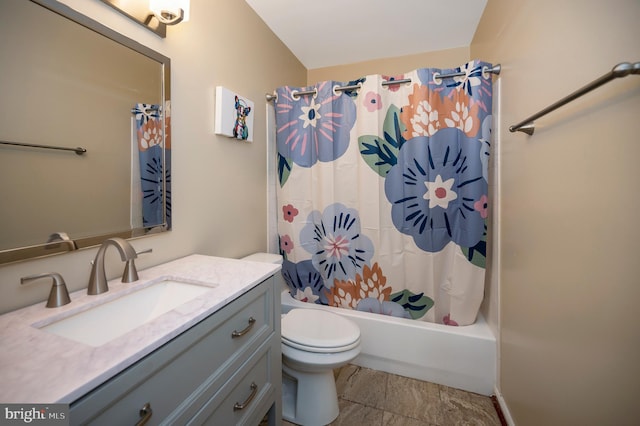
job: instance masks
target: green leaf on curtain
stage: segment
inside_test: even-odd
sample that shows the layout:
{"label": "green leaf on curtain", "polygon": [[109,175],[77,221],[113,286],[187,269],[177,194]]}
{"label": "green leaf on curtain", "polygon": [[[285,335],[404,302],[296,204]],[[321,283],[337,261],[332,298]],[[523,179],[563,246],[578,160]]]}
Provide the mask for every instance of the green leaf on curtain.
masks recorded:
{"label": "green leaf on curtain", "polygon": [[420,318],[426,314],[426,312],[434,306],[434,300],[424,295],[424,293],[415,294],[406,289],[390,295],[390,300],[399,304],[408,312],[412,319],[416,319]]}
{"label": "green leaf on curtain", "polygon": [[361,154],[365,162],[379,175],[384,178],[393,165],[397,163],[397,157],[392,147],[391,147],[378,137],[370,135],[366,135],[358,138],[359,145]]}
{"label": "green leaf on curtain", "polygon": [[292,164],[289,159],[282,156],[278,153],[277,157],[278,163],[278,176],[281,188],[283,187],[287,180],[290,174],[292,168]]}
{"label": "green leaf on curtain", "polygon": [[402,135],[406,128],[400,119],[400,109],[394,105],[391,105],[388,110],[383,125],[384,139],[374,135],[367,135],[361,136],[358,140],[361,154],[365,162],[377,173],[384,178],[393,165],[397,164],[397,158],[399,150],[405,139]]}
{"label": "green leaf on curtain", "polygon": [[479,242],[475,246],[471,247],[460,247],[463,253],[469,262],[481,268],[486,269],[486,248],[487,226],[485,220],[485,228],[483,236]]}
{"label": "green leaf on curtain", "polygon": [[394,105],[391,105],[387,111],[383,126],[385,140],[390,144],[396,148],[396,153],[397,153],[406,140],[402,135],[407,129],[403,122],[400,119],[401,109]]}

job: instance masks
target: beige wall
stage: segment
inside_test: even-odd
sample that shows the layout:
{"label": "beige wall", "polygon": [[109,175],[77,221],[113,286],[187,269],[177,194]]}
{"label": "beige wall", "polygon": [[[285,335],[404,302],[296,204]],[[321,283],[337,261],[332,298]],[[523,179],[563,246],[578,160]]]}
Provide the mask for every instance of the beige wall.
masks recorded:
{"label": "beige wall", "polygon": [[490,0],[471,47],[471,56],[503,64],[500,86],[499,158],[501,178],[500,217],[501,253],[500,390],[516,425],[629,425],[638,423],[637,403],[640,398],[640,329],[636,313],[640,294],[638,258],[640,195],[640,169],[635,162],[640,156],[640,75],[612,82],[538,121],[535,136],[508,133],[507,128],[609,71],[615,63],[640,60],[640,4],[637,0],[583,1]]}
{"label": "beige wall", "polygon": [[[141,255],[137,262],[141,269],[195,252],[219,256],[239,257],[252,252],[266,250],[266,182],[265,93],[285,84],[305,85],[307,71],[245,3],[237,0],[191,0],[191,16],[190,21],[168,29],[167,38],[163,40],[97,0],[63,0],[71,7],[171,58],[172,64],[172,169],[173,232],[132,241],[137,250],[152,248],[154,253]],[[0,266],[0,313],[45,300],[50,286],[44,283],[20,286],[20,277],[30,274],[55,271],[62,274],[71,290],[86,288],[91,262],[96,253],[95,248],[45,259]],[[245,143],[214,134],[215,85],[223,85],[255,101],[254,143]],[[107,252],[108,277],[112,278],[121,274],[123,266],[115,249]]]}

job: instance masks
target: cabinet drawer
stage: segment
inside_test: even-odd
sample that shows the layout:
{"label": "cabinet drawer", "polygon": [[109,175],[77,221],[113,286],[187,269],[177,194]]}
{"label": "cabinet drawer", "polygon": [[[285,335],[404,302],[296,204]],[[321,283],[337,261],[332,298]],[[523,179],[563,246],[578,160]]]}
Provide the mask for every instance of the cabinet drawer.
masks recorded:
{"label": "cabinet drawer", "polygon": [[[71,423],[96,425],[133,424],[139,420],[139,412],[145,403],[150,403],[153,413],[148,425],[159,424],[173,412],[185,410],[201,391],[203,382],[208,383],[208,387],[221,387],[237,369],[274,331],[273,296],[273,286],[264,284],[258,286],[171,341],[76,402],[71,407]],[[239,336],[231,337],[234,332]],[[256,321],[249,322],[250,318]]]}
{"label": "cabinet drawer", "polygon": [[270,358],[273,354],[270,344],[250,358],[225,386],[213,395],[204,405],[201,409],[187,424],[192,425],[253,425],[258,424],[273,400],[275,389],[269,368]]}

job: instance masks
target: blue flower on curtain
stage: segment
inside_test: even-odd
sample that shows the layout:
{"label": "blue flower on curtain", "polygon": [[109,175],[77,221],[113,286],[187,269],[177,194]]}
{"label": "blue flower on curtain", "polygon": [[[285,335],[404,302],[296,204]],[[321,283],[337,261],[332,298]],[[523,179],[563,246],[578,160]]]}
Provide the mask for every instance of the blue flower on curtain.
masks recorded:
{"label": "blue flower on curtain", "polygon": [[411,319],[410,315],[399,303],[388,301],[384,301],[380,302],[377,298],[364,298],[366,299],[361,299],[357,305],[356,310],[360,311],[373,313],[403,318]]}
{"label": "blue flower on curtain", "polygon": [[373,258],[374,248],[370,239],[361,233],[360,221],[357,210],[348,208],[339,202],[326,207],[322,215],[318,210],[310,213],[305,226],[300,233],[300,243],[307,252],[311,253],[313,265],[321,274],[323,278],[331,284],[336,279],[342,280],[355,279],[357,273],[361,273],[362,269]]}
{"label": "blue flower on curtain", "polygon": [[[277,145],[278,155],[291,160],[296,164],[303,167],[312,167],[317,161],[326,162],[333,161],[344,154],[349,144],[349,134],[356,120],[356,106],[354,101],[350,96],[342,94],[334,94],[333,86],[343,84],[335,82],[324,82],[310,88],[294,89],[288,86],[277,89],[276,117]],[[317,89],[317,95],[311,96],[295,96],[295,91],[312,90]]]}
{"label": "blue flower on curtain", "polygon": [[447,83],[447,87],[455,87],[462,86],[463,90],[472,96],[472,88],[480,86],[482,82],[482,72],[483,64],[477,64],[473,61],[472,61],[460,67],[455,68],[455,72],[465,72],[465,76],[454,77]]}
{"label": "blue flower on curtain", "polygon": [[484,230],[484,219],[474,205],[487,194],[487,183],[483,176],[482,164],[479,158],[480,142],[476,139],[466,137],[464,133],[456,128],[446,128],[440,130],[430,137],[416,137],[405,142],[400,150],[398,163],[391,168],[385,181],[385,194],[392,206],[392,221],[400,232],[412,236],[417,246],[428,252],[441,251],[450,240],[463,247],[472,247],[482,238]]}
{"label": "blue flower on curtain", "polygon": [[490,84],[490,80],[486,80],[482,76],[483,67],[491,65],[481,61],[470,61],[462,66],[451,69],[445,69],[423,68],[417,70],[418,76],[423,85],[431,85],[435,84],[433,80],[434,71],[441,75],[446,74],[464,72],[466,75],[444,79],[441,79],[443,86],[447,88],[457,88],[461,87],[469,96],[474,95],[473,91],[478,92],[484,81]]}
{"label": "blue flower on curtain", "polygon": [[327,294],[322,277],[309,259],[298,263],[295,263],[285,259],[283,262],[282,273],[284,279],[289,288],[289,292],[295,299],[311,303],[324,304],[328,304]]}

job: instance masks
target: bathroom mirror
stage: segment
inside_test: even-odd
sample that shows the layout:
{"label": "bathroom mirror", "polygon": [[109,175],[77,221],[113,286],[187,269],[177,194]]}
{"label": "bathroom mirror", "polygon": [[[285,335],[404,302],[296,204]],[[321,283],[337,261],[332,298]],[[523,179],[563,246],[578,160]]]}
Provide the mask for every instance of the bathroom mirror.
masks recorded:
{"label": "bathroom mirror", "polygon": [[104,239],[114,236],[129,238],[170,230],[170,59],[118,33],[54,0],[0,1],[0,264],[63,253],[100,244]]}

